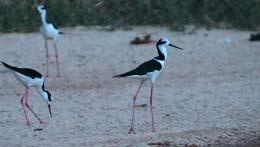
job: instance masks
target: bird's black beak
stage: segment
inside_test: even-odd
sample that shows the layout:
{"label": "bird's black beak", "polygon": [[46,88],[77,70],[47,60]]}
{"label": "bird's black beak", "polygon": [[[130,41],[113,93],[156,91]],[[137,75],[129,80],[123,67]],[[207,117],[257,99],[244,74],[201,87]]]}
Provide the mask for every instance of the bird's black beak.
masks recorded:
{"label": "bird's black beak", "polygon": [[168,45],[170,46],[181,50],[185,50],[184,49],[174,45],[170,44]]}
{"label": "bird's black beak", "polygon": [[52,117],[51,108],[50,109],[50,104],[48,104],[49,112],[50,113],[50,117]]}

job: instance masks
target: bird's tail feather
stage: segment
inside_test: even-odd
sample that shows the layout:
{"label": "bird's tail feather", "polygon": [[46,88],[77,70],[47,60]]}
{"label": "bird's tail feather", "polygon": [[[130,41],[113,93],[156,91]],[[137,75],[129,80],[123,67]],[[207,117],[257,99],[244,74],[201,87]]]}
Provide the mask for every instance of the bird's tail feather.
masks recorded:
{"label": "bird's tail feather", "polygon": [[115,75],[117,76],[113,76],[112,78],[120,78],[122,76],[119,75]]}
{"label": "bird's tail feather", "polygon": [[12,68],[14,67],[10,65],[9,65],[6,63],[2,61],[0,62],[7,68],[13,69]]}
{"label": "bird's tail feather", "polygon": [[10,65],[2,61],[1,62],[5,67],[14,71],[16,71],[18,68]]}
{"label": "bird's tail feather", "polygon": [[64,32],[59,31],[59,34],[62,35],[69,34]]}
{"label": "bird's tail feather", "polygon": [[128,72],[123,74],[113,76],[113,78],[119,78],[126,77],[132,75]]}
{"label": "bird's tail feather", "polygon": [[69,32],[63,32],[59,31],[59,35],[68,35],[73,36],[71,35],[79,36],[86,35],[83,33],[76,33],[72,32],[68,33]]}

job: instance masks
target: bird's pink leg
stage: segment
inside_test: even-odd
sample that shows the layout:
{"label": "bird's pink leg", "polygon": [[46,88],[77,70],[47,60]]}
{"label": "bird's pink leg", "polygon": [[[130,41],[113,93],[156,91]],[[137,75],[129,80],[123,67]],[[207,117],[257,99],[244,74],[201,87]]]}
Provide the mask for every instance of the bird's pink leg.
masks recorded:
{"label": "bird's pink leg", "polygon": [[28,87],[26,87],[26,89],[25,93],[22,97],[20,101],[23,109],[26,121],[26,125],[29,125],[29,123],[26,111],[24,105],[24,99],[26,96],[28,92]]}
{"label": "bird's pink leg", "polygon": [[49,75],[49,54],[48,47],[47,40],[45,40],[45,44],[46,54],[46,66],[47,70],[46,73],[46,77],[50,76]]}
{"label": "bird's pink leg", "polygon": [[57,72],[57,77],[60,77],[60,73],[59,62],[59,58],[57,46],[56,41],[55,41],[54,45],[56,54],[56,56],[55,54],[56,58]]}
{"label": "bird's pink leg", "polygon": [[144,81],[142,80],[139,87],[138,88],[136,93],[133,98],[132,113],[131,127],[128,133],[129,135],[132,131],[135,135],[135,132],[133,126],[135,115],[135,105],[136,99],[140,90],[142,85]]}
{"label": "bird's pink leg", "polygon": [[150,101],[150,108],[152,119],[152,131],[155,132],[154,122],[153,111],[152,103],[153,89],[153,82],[151,88]]}
{"label": "bird's pink leg", "polygon": [[27,89],[27,94],[25,98],[25,105],[34,115],[38,120],[40,123],[44,123],[42,121],[32,109],[28,104],[27,102],[29,94],[28,90]]}

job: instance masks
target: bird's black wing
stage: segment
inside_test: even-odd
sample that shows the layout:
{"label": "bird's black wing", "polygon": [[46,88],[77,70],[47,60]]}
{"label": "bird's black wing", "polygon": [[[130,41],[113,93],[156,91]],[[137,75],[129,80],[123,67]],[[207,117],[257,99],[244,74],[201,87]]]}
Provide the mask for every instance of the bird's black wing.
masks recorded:
{"label": "bird's black wing", "polygon": [[125,77],[135,75],[144,75],[148,73],[148,72],[152,72],[156,70],[161,70],[162,66],[159,62],[153,59],[151,60],[150,60],[146,62],[145,62],[133,70],[130,71],[123,74],[117,75],[112,77]]}
{"label": "bird's black wing", "polygon": [[53,24],[52,24],[55,29],[58,30],[59,34],[61,35],[66,34],[66,33],[59,31],[57,25]]}
{"label": "bird's black wing", "polygon": [[31,79],[38,78],[42,78],[42,74],[41,74],[35,70],[34,69],[24,68],[19,68],[9,65],[6,63],[2,62],[2,63],[5,67],[10,69],[14,71],[24,75],[33,78]]}
{"label": "bird's black wing", "polygon": [[58,30],[58,26],[56,24],[52,23],[53,27],[57,30]]}

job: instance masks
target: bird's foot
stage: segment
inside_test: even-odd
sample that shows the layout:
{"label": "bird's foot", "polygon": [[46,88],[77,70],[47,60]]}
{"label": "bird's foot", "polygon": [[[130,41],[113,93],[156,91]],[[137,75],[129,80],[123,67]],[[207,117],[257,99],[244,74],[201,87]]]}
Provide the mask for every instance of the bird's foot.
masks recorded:
{"label": "bird's foot", "polygon": [[153,126],[152,131],[153,132],[155,132],[155,128]]}
{"label": "bird's foot", "polygon": [[49,124],[47,123],[49,122],[45,121],[40,120],[39,123],[42,124]]}
{"label": "bird's foot", "polygon": [[29,126],[30,126],[29,122],[27,120],[26,125]]}
{"label": "bird's foot", "polygon": [[131,134],[131,132],[134,134],[136,134],[133,128],[134,127],[131,127],[128,133],[129,134]]}
{"label": "bird's foot", "polygon": [[59,74],[58,73],[57,78],[61,78],[61,75]]}

